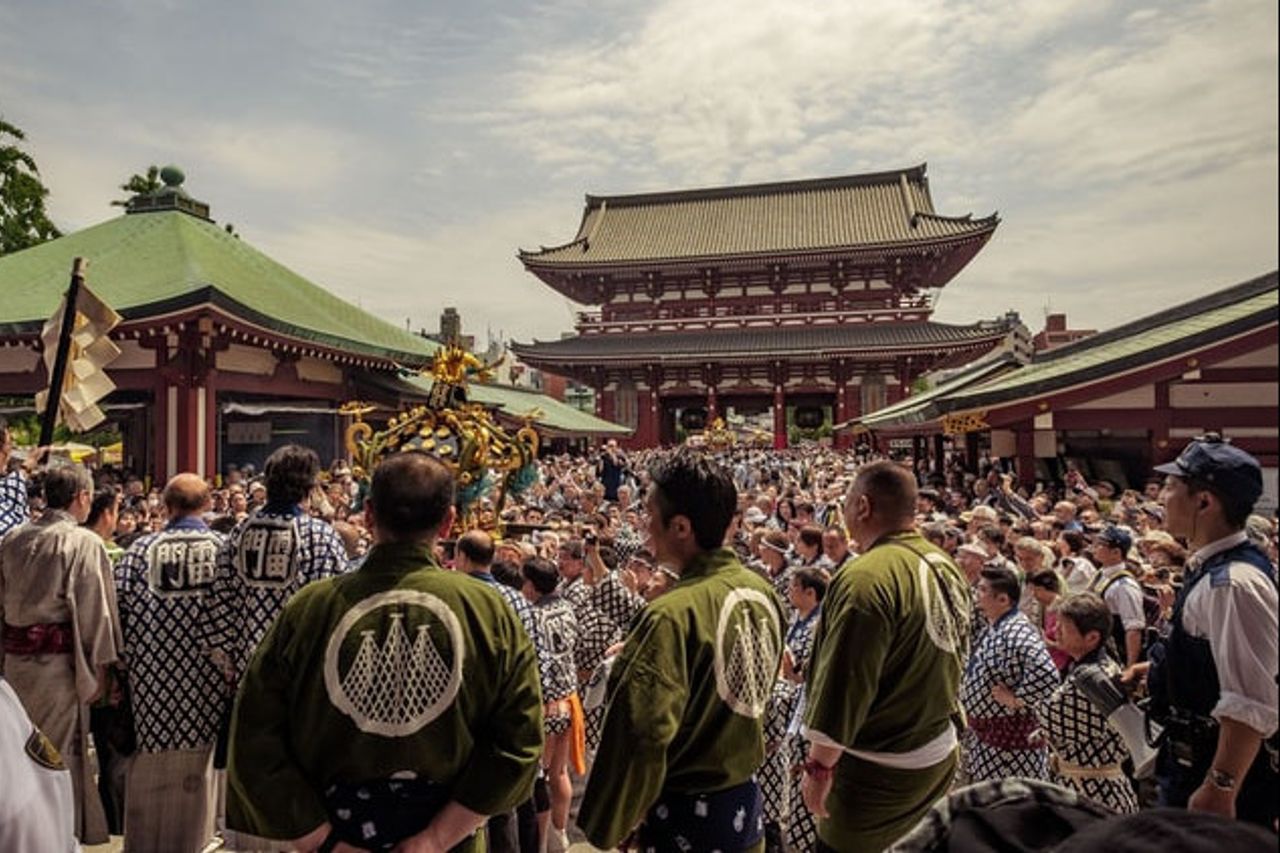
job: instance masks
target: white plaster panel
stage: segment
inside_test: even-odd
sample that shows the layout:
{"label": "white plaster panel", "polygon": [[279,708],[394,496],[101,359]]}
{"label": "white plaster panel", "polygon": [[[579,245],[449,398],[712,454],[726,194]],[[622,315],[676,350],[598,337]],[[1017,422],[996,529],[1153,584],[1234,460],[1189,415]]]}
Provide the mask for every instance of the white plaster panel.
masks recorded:
{"label": "white plaster panel", "polygon": [[1120,409],[1150,409],[1155,407],[1155,390],[1154,385],[1147,385],[1141,387],[1111,395],[1092,399],[1069,408],[1073,410]]}
{"label": "white plaster panel", "polygon": [[156,368],[156,350],[144,348],[137,340],[124,339],[114,341],[122,353],[106,367],[108,372],[114,369],[134,370],[133,369],[147,370]]}
{"label": "white plaster panel", "polygon": [[1273,383],[1240,382],[1236,383],[1209,383],[1177,384],[1170,386],[1170,405],[1174,408],[1213,408],[1277,406],[1280,402],[1280,387]]}
{"label": "white plaster panel", "polygon": [[40,353],[30,347],[0,347],[0,373],[26,373],[35,370],[40,360]]}
{"label": "white plaster panel", "polygon": [[324,360],[307,357],[303,357],[296,363],[297,375],[300,380],[326,383],[331,384],[341,384],[343,380],[343,372],[340,366]]}
{"label": "white plaster panel", "polygon": [[1237,357],[1210,364],[1214,368],[1259,367],[1268,367],[1275,368],[1280,362],[1280,344],[1272,344]]}
{"label": "white plaster panel", "polygon": [[277,361],[273,353],[269,351],[240,344],[231,344],[228,349],[216,353],[216,369],[232,372],[269,376],[274,374]]}

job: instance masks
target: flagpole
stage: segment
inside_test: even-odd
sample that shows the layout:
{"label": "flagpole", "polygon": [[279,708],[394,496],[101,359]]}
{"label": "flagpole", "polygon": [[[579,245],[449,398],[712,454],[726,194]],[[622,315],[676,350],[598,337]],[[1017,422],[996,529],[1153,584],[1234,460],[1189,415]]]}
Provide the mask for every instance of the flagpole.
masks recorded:
{"label": "flagpole", "polygon": [[52,443],[54,430],[60,409],[62,392],[67,368],[71,339],[76,317],[78,296],[83,282],[84,269],[87,262],[78,256],[74,261],[70,280],[47,398],[42,420],[40,436],[37,447],[47,447]]}

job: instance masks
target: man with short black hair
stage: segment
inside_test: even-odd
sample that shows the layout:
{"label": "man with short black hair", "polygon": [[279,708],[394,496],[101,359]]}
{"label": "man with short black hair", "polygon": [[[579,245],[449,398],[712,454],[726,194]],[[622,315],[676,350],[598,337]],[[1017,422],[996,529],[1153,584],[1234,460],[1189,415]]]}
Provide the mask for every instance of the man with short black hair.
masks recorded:
{"label": "man with short black hair", "polygon": [[[305,513],[302,506],[316,481],[320,463],[314,451],[295,445],[285,445],[271,454],[265,465],[267,501],[240,522],[222,544],[215,581],[204,599],[200,636],[232,684],[245,669],[254,650],[288,599],[300,588],[313,581],[343,573],[347,562],[345,547],[332,526]],[[430,509],[411,505],[400,499],[385,510],[386,526],[413,524],[416,515]]]}
{"label": "man with short black hair", "polygon": [[[1012,568],[985,566],[978,584],[978,604],[989,626],[967,664],[960,694],[968,722],[963,743],[962,770],[967,783],[1016,777],[1048,779],[1048,752],[1032,735],[1038,725],[1029,707],[1045,702],[1060,679],[1040,633],[1017,608],[1022,585]],[[1012,697],[1008,705],[995,692],[997,687],[1005,687]]]}
{"label": "man with short black hair", "polygon": [[657,560],[681,576],[677,584],[642,610],[610,675],[604,731],[577,822],[597,848],[614,849],[637,828],[641,848],[741,851],[763,848],[762,801],[754,775],[764,757],[763,715],[780,663],[783,618],[781,604],[766,581],[743,567],[723,542],[738,502],[731,475],[708,458],[686,449],[659,460],[649,473],[653,484],[646,498],[649,531]]}
{"label": "man with short black hair", "polygon": [[957,692],[968,641],[969,592],[963,577],[947,555],[915,533],[916,481],[910,471],[891,462],[874,462],[860,469],[844,504],[846,527],[863,552],[830,582],[817,629],[813,659],[807,667],[805,730],[810,749],[802,784],[805,804],[818,818],[818,850],[880,850],[911,828],[951,783],[956,763],[957,735],[953,717],[958,716]]}
{"label": "man with short black hair", "polygon": [[41,517],[10,532],[0,543],[0,618],[3,622],[4,673],[38,728],[52,741],[71,771],[74,795],[76,835],[83,844],[106,843],[108,836],[105,815],[89,759],[90,705],[101,696],[106,684],[106,667],[117,661],[121,645],[110,562],[100,537],[80,524],[87,518],[92,500],[93,482],[87,470],[77,464],[50,467],[44,478],[45,511]]}
{"label": "man with short black hair", "polygon": [[568,848],[567,827],[572,788],[568,769],[572,766],[579,776],[585,774],[585,730],[582,705],[578,693],[578,676],[574,653],[579,633],[578,622],[573,608],[558,591],[559,573],[555,564],[541,557],[525,560],[521,568],[523,596],[532,604],[538,645],[545,739],[543,764],[547,779],[549,798],[548,807],[538,814],[544,849],[548,839],[554,839],[560,849]]}
{"label": "man with short black hair", "polygon": [[342,843],[358,849],[480,850],[485,842],[477,832],[488,815],[509,811],[530,795],[542,743],[542,709],[535,652],[514,611],[496,591],[463,575],[442,570],[433,556],[434,544],[455,522],[453,473],[442,462],[418,452],[392,454],[374,470],[364,517],[375,543],[362,565],[351,573],[306,585],[289,600],[244,674],[231,733],[227,819],[229,828],[310,851]]}
{"label": "man with short black hair", "polygon": [[1167,727],[1159,774],[1161,804],[1234,816],[1274,829],[1280,792],[1276,766],[1278,605],[1274,564],[1248,538],[1243,527],[1263,489],[1259,461],[1214,434],[1192,441],[1173,462],[1154,469],[1167,476],[1162,496],[1169,533],[1185,538],[1192,553],[1187,562],[1184,583],[1174,603],[1171,634],[1151,651],[1151,713]]}

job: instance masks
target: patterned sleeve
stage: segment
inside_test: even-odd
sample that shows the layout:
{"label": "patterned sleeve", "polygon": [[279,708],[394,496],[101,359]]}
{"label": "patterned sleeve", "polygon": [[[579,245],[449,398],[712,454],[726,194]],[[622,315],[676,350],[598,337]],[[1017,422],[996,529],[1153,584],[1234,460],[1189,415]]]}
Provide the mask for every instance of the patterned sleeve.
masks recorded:
{"label": "patterned sleeve", "polygon": [[593,607],[588,607],[578,612],[578,639],[575,651],[575,661],[579,670],[594,670],[603,660],[607,648],[619,639],[621,633],[616,624],[609,620]]}
{"label": "patterned sleeve", "polygon": [[1001,679],[1017,697],[1032,707],[1046,702],[1060,681],[1058,674],[1043,640],[1029,624],[1022,630],[1007,632],[1004,658],[1000,669]]}
{"label": "patterned sleeve", "polygon": [[616,572],[608,572],[598,584],[591,588],[587,604],[617,626],[629,626],[636,616],[646,605],[645,600],[622,584]]}
{"label": "patterned sleeve", "polygon": [[202,646],[207,649],[224,673],[231,673],[240,657],[239,642],[243,634],[245,614],[239,588],[240,578],[234,567],[239,527],[223,541],[218,554],[214,583],[208,593],[202,597],[201,619],[198,634]]}
{"label": "patterned sleeve", "polygon": [[0,478],[0,538],[9,531],[27,521],[28,515],[27,490],[26,481],[19,472],[15,471]]}
{"label": "patterned sleeve", "polygon": [[307,518],[300,526],[300,533],[303,538],[301,552],[309,555],[304,576],[300,581],[304,584],[319,579],[336,576],[344,573],[347,563],[347,558],[340,538],[330,524],[317,519]]}
{"label": "patterned sleeve", "polygon": [[142,555],[145,550],[145,538],[133,546],[122,556],[113,569],[117,598],[117,607],[122,633],[126,639],[125,651],[128,652],[127,641],[133,616],[133,606],[140,568],[143,563]]}

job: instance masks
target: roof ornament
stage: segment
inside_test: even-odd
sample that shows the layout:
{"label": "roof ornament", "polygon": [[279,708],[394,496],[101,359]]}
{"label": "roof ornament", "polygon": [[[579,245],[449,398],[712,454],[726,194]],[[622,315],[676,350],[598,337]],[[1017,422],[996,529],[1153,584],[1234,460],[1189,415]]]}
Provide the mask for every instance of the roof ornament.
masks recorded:
{"label": "roof ornament", "polygon": [[[463,530],[479,527],[499,533],[501,511],[508,495],[522,493],[538,479],[535,463],[541,439],[531,422],[542,414],[536,409],[522,416],[524,423],[513,435],[497,423],[484,405],[467,401],[468,381],[490,381],[503,358],[487,363],[451,341],[436,352],[430,371],[432,386],[427,403],[392,417],[383,430],[377,431],[362,418],[374,408],[360,401],[350,401],[339,410],[355,419],[346,432],[346,447],[352,459],[353,474],[366,485],[377,463],[394,452],[419,451],[439,459],[453,471],[457,480],[456,504]],[[484,506],[484,499],[496,490],[496,496],[489,507]]]}
{"label": "roof ornament", "polygon": [[145,192],[139,192],[125,203],[126,212],[130,214],[178,210],[212,222],[209,205],[190,196],[182,187],[185,180],[185,173],[178,166],[170,164],[160,169],[158,173],[162,185]]}

